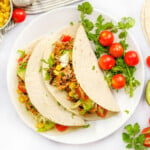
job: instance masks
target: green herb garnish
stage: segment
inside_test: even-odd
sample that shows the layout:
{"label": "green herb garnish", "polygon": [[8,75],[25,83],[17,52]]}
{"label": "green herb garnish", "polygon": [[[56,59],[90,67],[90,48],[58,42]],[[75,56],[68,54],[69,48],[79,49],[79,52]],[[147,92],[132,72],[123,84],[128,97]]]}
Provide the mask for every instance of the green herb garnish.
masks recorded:
{"label": "green herb garnish", "polygon": [[75,115],[73,112],[71,116],[73,120],[74,117]]}
{"label": "green herb garnish", "polygon": [[60,106],[62,105],[57,101],[57,105]]}
{"label": "green herb garnish", "polygon": [[85,128],[89,128],[90,126],[90,124],[88,124],[81,127]]}
{"label": "green herb garnish", "polygon": [[143,144],[145,139],[145,135],[144,134],[140,134],[140,127],[138,123],[133,124],[135,125],[128,124],[130,125],[125,126],[125,132],[122,133],[122,138],[125,143],[127,143],[126,148],[130,149],[134,148],[136,150],[147,150],[147,149]]}
{"label": "green herb garnish", "polygon": [[[80,5],[78,5],[78,11],[80,11],[81,15],[80,13],[81,22],[85,30],[89,40],[93,42],[95,46],[95,54],[98,59],[102,54],[109,54],[109,47],[105,47],[100,44],[98,39],[101,32],[105,30],[109,30],[114,33],[120,32],[118,36],[120,40],[119,43],[123,46],[124,50],[124,54],[127,49],[128,47],[127,41],[126,43],[127,34],[128,34],[127,30],[133,27],[135,23],[135,21],[133,18],[129,17],[123,17],[117,24],[110,21],[106,22],[104,18],[101,14],[98,16],[95,24],[89,20],[86,16],[92,14],[93,10],[93,9],[90,3],[89,2],[85,2]],[[116,63],[114,67],[110,70],[108,71],[104,71],[105,79],[110,87],[111,87],[111,83],[112,77],[116,74],[121,74],[125,76],[126,82],[125,90],[132,98],[133,94],[133,93],[136,87],[140,85],[140,82],[134,78],[134,73],[136,69],[137,68],[133,67],[127,66],[124,61],[124,55],[122,57],[116,58]]]}
{"label": "green herb garnish", "polygon": [[95,70],[95,66],[92,66],[92,70]]}
{"label": "green herb garnish", "polygon": [[20,53],[20,57],[23,58],[25,55],[25,51],[21,50],[16,51],[19,53]]}
{"label": "green herb garnish", "polygon": [[40,66],[39,71],[40,72],[42,72],[42,66]]}
{"label": "green herb garnish", "polygon": [[123,111],[127,114],[131,113],[128,111],[130,110],[128,110]]}
{"label": "green herb garnish", "polygon": [[75,24],[71,21],[70,24],[72,26]]}

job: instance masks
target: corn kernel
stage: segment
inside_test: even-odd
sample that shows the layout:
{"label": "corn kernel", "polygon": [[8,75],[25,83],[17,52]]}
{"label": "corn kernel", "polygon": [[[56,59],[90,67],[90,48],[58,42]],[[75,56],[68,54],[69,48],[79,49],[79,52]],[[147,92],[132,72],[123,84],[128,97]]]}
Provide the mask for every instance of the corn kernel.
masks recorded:
{"label": "corn kernel", "polygon": [[0,17],[0,23],[3,23],[4,20],[3,17]]}
{"label": "corn kernel", "polygon": [[56,76],[60,74],[59,73],[57,70],[54,70],[54,73]]}
{"label": "corn kernel", "polygon": [[61,65],[57,65],[56,68],[57,71],[59,71],[63,68],[62,67]]}
{"label": "corn kernel", "polygon": [[10,11],[11,7],[10,9],[10,4],[9,0],[4,0],[0,2],[0,27],[4,26],[7,22],[9,18],[10,14]]}
{"label": "corn kernel", "polygon": [[24,103],[25,101],[24,97],[23,96],[19,96],[18,98],[21,103]]}
{"label": "corn kernel", "polygon": [[21,90],[17,89],[17,92],[18,94],[22,94],[23,92]]}
{"label": "corn kernel", "polygon": [[51,53],[51,57],[53,60],[54,56],[54,53]]}
{"label": "corn kernel", "polygon": [[44,127],[44,123],[37,123],[36,127],[39,129],[39,128],[43,128]]}
{"label": "corn kernel", "polygon": [[24,95],[20,95],[18,98],[21,103],[23,103],[27,101],[28,100],[28,96]]}
{"label": "corn kernel", "polygon": [[69,95],[71,98],[74,94],[74,92],[72,91],[71,92],[70,90]]}
{"label": "corn kernel", "polygon": [[77,86],[76,85],[73,81],[72,84],[71,82],[69,86],[72,90],[73,89]]}

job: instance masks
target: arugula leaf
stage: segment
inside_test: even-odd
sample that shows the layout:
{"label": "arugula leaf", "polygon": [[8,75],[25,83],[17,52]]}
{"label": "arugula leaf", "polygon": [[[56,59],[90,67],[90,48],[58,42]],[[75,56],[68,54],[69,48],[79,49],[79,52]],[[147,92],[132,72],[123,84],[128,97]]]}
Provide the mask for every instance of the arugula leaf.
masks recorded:
{"label": "arugula leaf", "polygon": [[125,126],[125,132],[122,133],[122,138],[125,143],[127,143],[126,148],[130,148],[128,149],[134,148],[136,150],[147,150],[147,149],[143,144],[145,139],[145,135],[144,134],[140,134],[140,127],[138,123],[133,124],[135,125],[128,124],[130,125]]}

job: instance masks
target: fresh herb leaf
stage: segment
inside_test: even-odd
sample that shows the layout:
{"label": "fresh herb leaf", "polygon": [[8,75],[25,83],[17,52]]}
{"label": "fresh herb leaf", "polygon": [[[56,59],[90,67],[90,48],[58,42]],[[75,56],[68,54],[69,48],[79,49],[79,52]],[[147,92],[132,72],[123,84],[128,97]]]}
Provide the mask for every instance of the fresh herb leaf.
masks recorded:
{"label": "fresh herb leaf", "polygon": [[62,76],[66,76],[65,75],[62,71],[61,74]]}
{"label": "fresh herb leaf", "polygon": [[123,111],[127,114],[129,114],[129,110],[127,110]]}
{"label": "fresh herb leaf", "polygon": [[93,8],[89,2],[85,2],[80,5],[78,5],[78,10],[82,12],[84,14],[88,14],[88,15],[92,13],[93,12]]}
{"label": "fresh herb leaf", "polygon": [[135,24],[135,20],[133,18],[129,17],[123,17],[119,23],[118,21],[118,27],[121,29],[127,29],[132,28]]}
{"label": "fresh herb leaf", "polygon": [[50,75],[47,70],[45,73],[45,80],[50,80]]}
{"label": "fresh herb leaf", "polygon": [[70,24],[72,27],[74,24],[74,22],[71,21]]}
{"label": "fresh herb leaf", "polygon": [[90,126],[90,124],[88,124],[81,127],[85,128],[89,128]]}
{"label": "fresh herb leaf", "polygon": [[75,114],[73,112],[71,116],[72,116],[72,120],[74,118]]}
{"label": "fresh herb leaf", "polygon": [[40,72],[42,72],[42,66],[40,66],[39,71]]}
{"label": "fresh herb leaf", "polygon": [[24,58],[25,54],[25,51],[21,50],[16,51],[19,53],[20,53],[20,57],[23,58]]}
{"label": "fresh herb leaf", "polygon": [[45,62],[44,63],[48,64],[48,63],[45,59],[41,59],[41,62]]}
{"label": "fresh herb leaf", "polygon": [[61,106],[61,104],[57,101],[58,106]]}
{"label": "fresh herb leaf", "polygon": [[122,133],[122,138],[125,143],[127,143],[126,148],[130,148],[128,149],[134,148],[136,150],[147,150],[147,149],[143,144],[145,139],[145,135],[144,134],[140,134],[140,127],[138,123],[133,124],[135,125],[128,124],[130,125],[125,126],[125,132]]}
{"label": "fresh herb leaf", "polygon": [[94,25],[90,20],[86,19],[84,19],[82,23],[82,24],[84,27],[86,32],[87,32],[91,31],[94,27]]}
{"label": "fresh herb leaf", "polygon": [[95,66],[92,66],[92,70],[95,70]]}

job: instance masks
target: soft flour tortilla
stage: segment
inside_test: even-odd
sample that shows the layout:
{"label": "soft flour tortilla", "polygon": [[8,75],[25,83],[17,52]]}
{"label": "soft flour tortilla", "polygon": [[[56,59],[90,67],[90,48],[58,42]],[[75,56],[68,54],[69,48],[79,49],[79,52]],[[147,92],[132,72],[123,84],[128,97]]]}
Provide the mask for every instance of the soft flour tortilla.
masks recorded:
{"label": "soft flour tortilla", "polygon": [[[72,102],[67,100],[67,94],[65,91],[61,91],[59,90],[54,86],[49,84],[49,81],[44,80],[44,82],[48,90],[56,99],[59,103],[69,111],[77,115],[79,115],[79,111],[77,109],[73,109],[69,108],[74,104]],[[73,26],[70,26],[64,29],[51,37],[51,40],[47,41],[44,41],[47,43],[43,44],[46,46],[47,44],[47,47],[45,47],[45,51],[43,57],[43,59],[48,60],[49,57],[53,49],[52,44],[58,40],[60,39],[61,35],[65,34],[68,35],[73,36],[71,37],[75,38],[77,30],[78,30],[79,26],[79,24],[77,24]],[[94,120],[101,119],[101,117],[99,117],[95,114],[88,114],[88,115],[81,117],[84,118],[86,120]],[[114,112],[118,112],[119,110],[119,109],[116,104],[115,108],[111,110],[114,110]],[[108,113],[106,117],[106,118],[111,116],[115,113],[109,112]],[[43,68],[47,68],[48,67],[47,64],[43,63]],[[43,69],[43,80],[45,77],[45,72]],[[82,58],[79,55],[80,61],[79,61],[80,63]],[[84,42],[87,42],[85,39]],[[86,82],[87,84],[89,83],[87,82]],[[113,104],[113,103],[114,102],[110,103]],[[82,45],[81,42],[80,44]],[[86,79],[85,81],[87,81]],[[94,57],[95,59],[95,56]]]}
{"label": "soft flour tortilla", "polygon": [[[104,76],[102,72],[99,68],[97,59],[92,49],[89,41],[82,25],[78,28],[78,29],[74,43],[73,56],[73,64],[74,72],[78,81],[80,84],[80,85],[86,93],[93,101],[101,106],[106,109],[112,112],[119,112],[120,110],[118,105],[108,86],[106,81],[104,80]],[[95,69],[93,71],[93,67],[94,65]]]}
{"label": "soft flour tortilla", "polygon": [[141,13],[141,23],[143,31],[148,42],[150,45],[150,0],[145,0],[145,1],[142,8]]}
{"label": "soft flour tortilla", "polygon": [[[29,97],[31,102],[42,115],[50,120],[54,122],[62,125],[73,126],[80,126],[85,125],[85,124],[84,120],[77,116],[72,116],[72,113],[69,112],[65,110],[64,109],[63,107],[58,105],[57,102],[46,89],[43,82],[42,78],[42,74],[39,71],[41,64],[41,60],[43,55],[44,49],[45,51],[45,46],[49,46],[47,45],[45,45],[45,40],[48,38],[46,38],[39,42],[39,43],[35,48],[29,60],[26,71],[25,79],[25,83],[27,91]],[[49,43],[50,42],[46,43],[49,44]]]}

